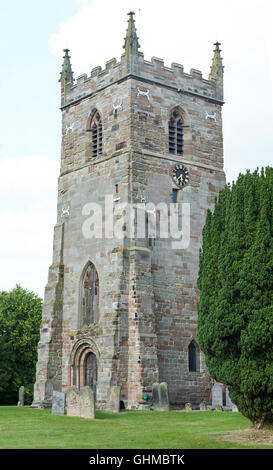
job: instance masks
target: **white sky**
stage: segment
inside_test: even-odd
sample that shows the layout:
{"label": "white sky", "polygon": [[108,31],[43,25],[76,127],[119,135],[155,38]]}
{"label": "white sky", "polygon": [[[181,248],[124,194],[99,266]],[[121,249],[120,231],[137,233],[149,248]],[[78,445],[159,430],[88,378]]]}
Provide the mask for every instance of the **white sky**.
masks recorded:
{"label": "white sky", "polygon": [[[64,48],[69,47],[75,77],[83,73],[90,74],[91,69],[98,65],[104,66],[105,62],[113,57],[120,58],[127,25],[127,13],[132,9],[136,14],[136,22],[141,50],[148,61],[153,56],[162,58],[167,66],[174,62],[183,64],[186,72],[193,68],[202,70],[204,78],[208,76],[214,49],[213,43],[217,40],[221,43],[223,61],[225,69],[224,142],[225,170],[229,181],[236,178],[240,171],[273,164],[273,89],[272,85],[273,67],[273,34],[272,30],[273,4],[272,0],[197,0],[190,2],[179,0],[97,0],[89,1],[69,0],[71,14],[68,18],[58,11],[59,22],[54,20],[54,10],[50,11],[50,5],[42,4],[48,11],[47,28],[44,42],[48,49],[37,51],[41,64],[54,63],[60,73]],[[43,66],[43,93],[33,93],[33,83],[29,80],[25,82],[24,91],[30,106],[43,107],[45,99],[49,110],[44,112],[43,128],[38,128],[37,115],[29,113],[26,119],[20,121],[20,128],[25,138],[18,151],[18,139],[14,138],[13,127],[4,120],[6,127],[0,143],[0,216],[1,223],[0,238],[0,290],[13,288],[16,282],[42,296],[52,255],[53,228],[56,218],[57,190],[56,186],[60,160],[60,123],[61,115],[51,90],[53,85],[57,96],[59,86],[50,66]],[[34,59],[25,66],[24,75],[33,78],[33,72],[37,64]],[[32,47],[37,49],[39,42],[39,27]],[[8,100],[1,114],[7,116],[10,104]],[[27,51],[21,50],[22,62]],[[31,136],[40,136],[36,143]],[[14,85],[9,74],[10,87]],[[9,140],[5,147],[5,139],[8,135]],[[30,17],[29,32],[33,22]],[[28,146],[31,139],[34,147]],[[11,65],[16,70],[17,63]],[[54,26],[50,29],[50,20]]]}

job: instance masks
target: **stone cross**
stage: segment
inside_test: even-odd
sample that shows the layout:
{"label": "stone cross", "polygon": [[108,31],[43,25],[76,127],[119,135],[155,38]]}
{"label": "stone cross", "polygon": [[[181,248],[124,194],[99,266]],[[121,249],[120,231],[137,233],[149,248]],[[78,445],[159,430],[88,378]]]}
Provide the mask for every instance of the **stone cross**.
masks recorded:
{"label": "stone cross", "polygon": [[221,406],[223,406],[223,390],[221,384],[217,383],[215,383],[212,388],[212,407]]}
{"label": "stone cross", "polygon": [[111,386],[109,391],[107,405],[106,409],[109,411],[119,413],[120,411],[120,387],[118,386]]}
{"label": "stone cross", "polygon": [[64,415],[65,413],[65,407],[66,395],[64,392],[54,391],[53,390],[52,401],[52,414],[60,415]]}

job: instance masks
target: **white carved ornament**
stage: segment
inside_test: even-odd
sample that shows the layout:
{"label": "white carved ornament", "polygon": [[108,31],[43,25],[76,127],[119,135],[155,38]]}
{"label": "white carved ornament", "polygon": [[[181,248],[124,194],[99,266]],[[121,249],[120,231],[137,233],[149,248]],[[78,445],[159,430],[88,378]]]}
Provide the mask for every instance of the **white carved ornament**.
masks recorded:
{"label": "white carved ornament", "polygon": [[123,109],[122,104],[122,99],[118,104],[114,104],[113,102],[113,105],[114,113],[117,113],[118,110],[122,110]]}
{"label": "white carved ornament", "polygon": [[74,128],[74,124],[73,122],[70,126],[66,126],[66,129],[65,134],[68,135],[68,134],[73,132]]}
{"label": "white carved ornament", "polygon": [[150,102],[150,99],[149,94],[150,90],[148,89],[145,91],[139,89],[139,87],[137,87],[138,93],[137,92],[137,97],[140,96],[146,96],[149,102]]}
{"label": "white carved ornament", "polygon": [[69,206],[65,209],[66,208],[62,208],[61,218],[62,217],[69,216],[70,207]]}
{"label": "white carved ornament", "polygon": [[206,114],[206,119],[214,120],[216,123],[216,112],[213,113],[215,114],[209,114],[207,111]]}

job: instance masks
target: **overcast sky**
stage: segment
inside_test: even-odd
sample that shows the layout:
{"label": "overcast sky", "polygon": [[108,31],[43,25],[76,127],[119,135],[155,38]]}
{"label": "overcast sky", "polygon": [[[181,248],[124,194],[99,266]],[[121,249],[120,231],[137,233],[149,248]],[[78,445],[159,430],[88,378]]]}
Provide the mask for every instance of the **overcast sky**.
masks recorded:
{"label": "overcast sky", "polygon": [[140,45],[146,60],[150,60],[152,56],[162,58],[167,66],[174,62],[183,64],[186,72],[193,68],[201,70],[206,79],[210,70],[215,40],[220,41],[225,69],[225,104],[223,108],[225,169],[228,181],[235,179],[240,171],[273,164],[273,89],[272,85],[273,65],[273,35],[272,30],[273,2],[269,0],[197,0],[190,2],[179,0],[95,0],[91,1],[69,0],[15,0],[8,2],[0,1],[1,102],[0,177],[0,290],[10,290],[18,283],[42,297],[52,254],[53,228],[56,220],[57,180],[59,169],[61,137],[60,86],[58,81],[62,63],[63,48],[69,47],[75,77],[83,73],[90,74],[91,69],[98,65],[104,66],[105,62],[113,57],[120,58],[127,24],[127,14],[131,9],[135,12]]}

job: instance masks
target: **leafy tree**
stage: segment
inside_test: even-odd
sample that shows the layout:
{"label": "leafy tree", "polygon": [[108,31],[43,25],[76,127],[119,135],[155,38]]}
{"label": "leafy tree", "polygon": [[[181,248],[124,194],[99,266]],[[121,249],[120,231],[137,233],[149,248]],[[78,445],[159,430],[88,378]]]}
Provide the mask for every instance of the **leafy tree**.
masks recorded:
{"label": "leafy tree", "polygon": [[241,412],[252,421],[257,428],[273,424],[273,168],[269,167],[252,173],[240,174],[236,182],[225,187],[220,193],[213,214],[208,211],[203,233],[203,245],[200,254],[198,285],[200,292],[200,299],[198,307],[198,337],[200,346],[204,352],[208,369],[212,377],[228,386],[231,398]]}
{"label": "leafy tree", "polygon": [[0,291],[0,405],[13,405],[17,404],[18,398],[18,389],[23,384],[25,388],[25,403],[31,403],[33,391],[33,386],[35,378],[35,367],[37,359],[37,345],[39,338],[39,331],[41,320],[42,300],[33,293],[26,290],[18,285],[10,292]]}

